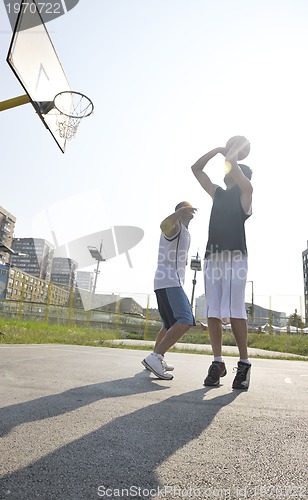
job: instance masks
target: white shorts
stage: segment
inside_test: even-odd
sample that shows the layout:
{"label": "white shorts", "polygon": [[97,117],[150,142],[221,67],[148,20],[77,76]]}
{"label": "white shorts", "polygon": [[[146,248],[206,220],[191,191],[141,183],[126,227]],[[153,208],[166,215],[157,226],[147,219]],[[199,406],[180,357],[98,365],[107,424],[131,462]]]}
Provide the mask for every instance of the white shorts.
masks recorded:
{"label": "white shorts", "polygon": [[206,318],[212,317],[218,318],[227,323],[230,322],[230,318],[247,319],[245,304],[245,291],[247,276],[247,256],[238,251],[223,251],[225,252],[216,253],[204,260],[204,265],[203,267],[204,275],[206,306]]}

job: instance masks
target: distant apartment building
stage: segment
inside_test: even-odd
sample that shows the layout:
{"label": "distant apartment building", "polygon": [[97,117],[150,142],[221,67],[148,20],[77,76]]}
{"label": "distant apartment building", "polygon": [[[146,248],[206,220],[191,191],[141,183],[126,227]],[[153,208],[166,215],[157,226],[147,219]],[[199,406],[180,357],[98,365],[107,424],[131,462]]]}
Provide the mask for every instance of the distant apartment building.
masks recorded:
{"label": "distant apartment building", "polygon": [[9,265],[7,264],[0,264],[0,300],[5,299],[7,287],[8,277],[9,269]]}
{"label": "distant apartment building", "polygon": [[303,273],[304,287],[304,299],[305,317],[306,325],[308,322],[308,240],[307,242],[307,249],[302,252]]}
{"label": "distant apartment building", "polygon": [[94,273],[92,272],[81,271],[77,271],[76,281],[77,285],[77,287],[83,290],[90,291],[92,291],[93,287],[94,279]]}
{"label": "distant apartment building", "polygon": [[205,294],[202,294],[202,295],[196,298],[195,301],[195,312],[194,310],[195,317],[198,321],[198,319],[204,320],[205,318],[206,305]]}
{"label": "distant apartment building", "polygon": [[13,238],[12,247],[15,253],[16,254],[11,256],[11,265],[27,273],[40,279],[49,281],[51,276],[52,262],[54,251],[54,246],[45,239],[35,238]]}
{"label": "distant apartment building", "polygon": [[81,271],[77,271],[76,278],[76,285],[73,303],[75,308],[80,308],[88,310],[92,308],[93,294],[94,273],[92,272]]}
{"label": "distant apartment building", "polygon": [[[286,326],[287,320],[286,313],[272,310],[267,308],[264,308],[256,304],[252,304],[251,302],[245,302],[245,306],[247,313],[247,320],[248,326],[260,327],[269,322],[274,326]],[[197,320],[206,320],[206,301],[205,294],[204,294],[197,298],[196,299],[195,316]]]}
{"label": "distant apartment building", "polygon": [[76,278],[76,273],[78,265],[75,261],[69,258],[59,257],[55,257],[57,258],[53,258],[52,264],[51,275],[51,281],[55,284],[69,289],[73,286],[75,286]]}
{"label": "distant apartment building", "polygon": [[7,264],[10,260],[10,255],[6,248],[12,248],[12,243],[16,219],[14,216],[2,207],[0,205],[0,260],[2,264]]}
{"label": "distant apartment building", "polygon": [[[53,284],[48,281],[40,279],[27,273],[20,269],[9,266],[7,266],[6,271],[8,274],[8,279],[6,284],[5,299],[10,300],[22,301],[36,303],[55,305],[67,305],[69,300],[69,291]],[[4,274],[4,266],[1,266],[0,272]]]}

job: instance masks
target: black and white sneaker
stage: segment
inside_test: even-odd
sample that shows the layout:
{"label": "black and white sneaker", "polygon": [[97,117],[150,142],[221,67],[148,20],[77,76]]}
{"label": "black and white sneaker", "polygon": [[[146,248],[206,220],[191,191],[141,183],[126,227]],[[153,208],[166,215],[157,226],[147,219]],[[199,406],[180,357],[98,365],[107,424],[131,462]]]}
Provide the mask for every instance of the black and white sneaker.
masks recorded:
{"label": "black and white sneaker", "polygon": [[232,370],[236,371],[236,375],[233,381],[232,388],[235,389],[247,390],[249,387],[251,368],[251,364],[244,363],[240,361],[239,361],[237,367]]}
{"label": "black and white sneaker", "polygon": [[207,377],[205,378],[204,382],[204,386],[218,386],[220,382],[220,377],[224,377],[227,373],[226,367],[224,362],[213,361],[209,368]]}

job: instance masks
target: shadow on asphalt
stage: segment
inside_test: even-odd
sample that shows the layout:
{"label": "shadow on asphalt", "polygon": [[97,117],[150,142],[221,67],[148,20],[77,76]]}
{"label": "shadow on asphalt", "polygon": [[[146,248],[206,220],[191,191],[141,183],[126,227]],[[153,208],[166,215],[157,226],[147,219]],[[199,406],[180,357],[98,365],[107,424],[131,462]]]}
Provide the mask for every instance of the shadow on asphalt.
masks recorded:
{"label": "shadow on asphalt", "polygon": [[[208,389],[202,388],[154,403],[113,420],[95,431],[62,447],[20,470],[5,476],[1,479],[0,498],[31,500],[36,499],[47,500],[90,500],[100,498],[145,498],[137,488],[157,490],[162,487],[156,475],[156,469],[168,458],[200,435],[211,423],[220,410],[233,402],[240,392],[235,390],[227,394],[219,395],[206,399]],[[0,415],[4,433],[24,423],[61,415],[100,400],[163,390],[169,388],[156,384],[157,380],[147,377],[142,373],[127,379],[122,379],[75,388],[62,393],[15,405],[2,409]],[[130,496],[120,495],[118,490],[136,487]],[[181,477],[181,471],[177,471],[176,475]]]}
{"label": "shadow on asphalt", "polygon": [[75,387],[59,394],[50,395],[22,403],[5,407],[0,409],[0,438],[9,432],[15,427],[26,423],[54,417],[65,414],[104,399],[133,395],[169,389],[169,386],[160,386],[156,384],[157,379],[150,379],[145,372],[141,372],[132,377],[78,387]]}

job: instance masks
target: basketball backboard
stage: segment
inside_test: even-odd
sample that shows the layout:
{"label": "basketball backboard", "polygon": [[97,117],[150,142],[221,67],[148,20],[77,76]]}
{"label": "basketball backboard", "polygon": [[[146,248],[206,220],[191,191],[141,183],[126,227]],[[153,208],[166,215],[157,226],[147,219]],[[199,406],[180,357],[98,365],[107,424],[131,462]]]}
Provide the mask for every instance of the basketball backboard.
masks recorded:
{"label": "basketball backboard", "polygon": [[[53,44],[39,11],[39,4],[32,0],[22,0],[7,58],[8,63],[23,87],[36,111],[64,154],[66,143],[66,135],[62,133],[59,124],[59,113],[55,112],[52,106],[55,96],[61,92],[65,92],[63,99],[66,101],[64,107],[69,110],[72,106],[71,101],[71,88]],[[69,117],[61,114],[61,127],[63,127],[63,120],[69,122]]]}

